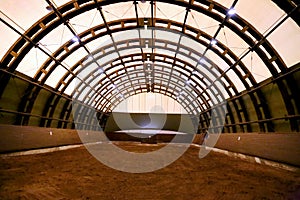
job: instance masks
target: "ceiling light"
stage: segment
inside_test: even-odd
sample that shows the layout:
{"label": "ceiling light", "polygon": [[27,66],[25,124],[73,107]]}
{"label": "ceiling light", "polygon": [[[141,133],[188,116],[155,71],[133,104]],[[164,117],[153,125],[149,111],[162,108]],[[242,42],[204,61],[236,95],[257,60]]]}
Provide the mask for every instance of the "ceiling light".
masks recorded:
{"label": "ceiling light", "polygon": [[191,80],[187,80],[186,83],[188,85],[189,85],[193,82]]}
{"label": "ceiling light", "polygon": [[213,46],[217,44],[217,40],[213,39],[212,39],[210,43],[212,46]]}
{"label": "ceiling light", "polygon": [[75,35],[72,39],[72,40],[74,43],[79,42],[79,38],[76,36]]}
{"label": "ceiling light", "polygon": [[87,60],[94,60],[93,55],[89,55],[87,58]]}
{"label": "ceiling light", "polygon": [[102,74],[104,71],[102,68],[99,68],[99,72]]}
{"label": "ceiling light", "polygon": [[232,16],[232,15],[236,14],[236,10],[234,8],[230,8],[228,11],[228,15]]}
{"label": "ceiling light", "polygon": [[205,61],[205,59],[204,58],[200,58],[199,63],[204,63]]}

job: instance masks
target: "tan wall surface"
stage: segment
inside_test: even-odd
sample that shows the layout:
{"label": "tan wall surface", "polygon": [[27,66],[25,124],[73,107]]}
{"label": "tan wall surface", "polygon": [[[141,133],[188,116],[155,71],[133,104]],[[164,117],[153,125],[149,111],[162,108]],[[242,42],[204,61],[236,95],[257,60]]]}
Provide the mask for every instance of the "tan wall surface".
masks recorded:
{"label": "tan wall surface", "polygon": [[300,133],[243,133],[239,134],[237,133],[235,134],[222,134],[219,139],[215,147],[218,148],[234,152],[237,152],[245,154],[259,157],[290,164],[300,166]]}
{"label": "tan wall surface", "polygon": [[[82,143],[76,130],[66,129],[46,128],[26,126],[1,125],[0,125],[0,152],[10,152],[24,150],[41,148],[61,146],[63,145],[78,144]],[[93,134],[96,133],[91,131],[88,133],[90,138],[93,138]],[[96,141],[96,140],[91,139],[91,142]],[[52,134],[49,134],[51,130]]]}
{"label": "tan wall surface", "polygon": [[[237,134],[221,134],[215,147],[233,152],[237,152],[258,157],[289,164],[297,166],[300,166],[300,134],[294,133],[243,133]],[[24,126],[0,125],[0,153],[7,152],[11,152],[32,149],[51,147],[66,145],[77,144],[83,143],[82,142],[76,130],[66,129],[45,128]],[[119,133],[118,134],[112,133],[107,133],[107,137],[113,140],[120,140],[141,141],[141,138],[137,138]],[[87,131],[83,131],[81,137],[87,135],[90,142],[97,142],[99,132]],[[173,139],[174,135],[156,135],[155,137],[157,142],[167,142]],[[202,134],[194,136],[194,143],[201,144],[203,135]],[[184,143],[184,135],[182,135],[182,140]],[[52,130],[52,136],[50,133]]]}

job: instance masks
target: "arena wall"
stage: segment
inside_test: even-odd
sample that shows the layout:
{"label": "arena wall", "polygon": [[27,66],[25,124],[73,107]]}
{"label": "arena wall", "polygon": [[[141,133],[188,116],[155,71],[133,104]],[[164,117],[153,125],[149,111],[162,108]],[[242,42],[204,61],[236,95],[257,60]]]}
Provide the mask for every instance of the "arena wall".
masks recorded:
{"label": "arena wall", "polygon": [[[296,133],[236,133],[234,134],[221,134],[215,147],[229,151],[236,152],[280,162],[300,167],[300,135]],[[87,137],[89,142],[98,142],[98,134],[104,134],[103,132],[87,131],[79,133],[75,130],[69,129],[46,128],[26,126],[0,125],[0,153],[14,152],[18,151],[67,145],[82,144],[80,137]],[[106,133],[106,136],[113,141],[127,141],[142,142],[142,139],[138,137],[129,136],[123,133]],[[168,142],[172,140],[175,135],[156,135],[153,139],[157,142]],[[194,143],[202,144],[203,134],[197,134],[194,138]]]}

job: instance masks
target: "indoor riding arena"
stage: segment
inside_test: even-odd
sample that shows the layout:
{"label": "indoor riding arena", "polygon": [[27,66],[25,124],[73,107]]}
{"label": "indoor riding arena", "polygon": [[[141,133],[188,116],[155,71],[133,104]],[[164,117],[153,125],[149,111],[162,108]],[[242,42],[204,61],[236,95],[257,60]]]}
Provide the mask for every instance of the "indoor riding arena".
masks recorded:
{"label": "indoor riding arena", "polygon": [[92,0],[0,0],[0,191],[0,200],[16,199],[67,200],[72,199],[161,200],[262,200],[300,200],[300,0]]}

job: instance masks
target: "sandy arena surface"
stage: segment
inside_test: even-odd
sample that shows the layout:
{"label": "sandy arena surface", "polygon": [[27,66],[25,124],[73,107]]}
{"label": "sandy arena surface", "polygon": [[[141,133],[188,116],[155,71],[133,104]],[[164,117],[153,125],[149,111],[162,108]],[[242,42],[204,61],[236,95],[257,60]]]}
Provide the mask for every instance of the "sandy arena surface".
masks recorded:
{"label": "sandy arena surface", "polygon": [[[0,158],[0,199],[98,199],[118,199],[122,200],[147,199],[203,199],[208,200],[213,199],[217,200],[222,199],[268,199],[272,200],[277,199],[300,199],[300,173],[287,171],[244,161],[237,158],[232,158],[222,154],[212,152],[202,160],[198,158],[199,149],[196,147],[190,147],[188,151],[179,159],[167,167],[151,173],[136,174],[121,172],[110,168],[104,165],[94,158],[84,147],[49,153],[33,155]],[[129,151],[139,152],[152,151],[163,146],[159,145],[143,145],[135,143],[119,143],[118,146]]]}

